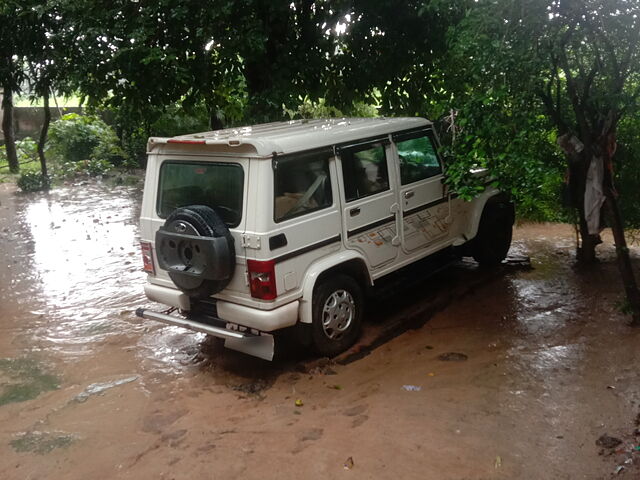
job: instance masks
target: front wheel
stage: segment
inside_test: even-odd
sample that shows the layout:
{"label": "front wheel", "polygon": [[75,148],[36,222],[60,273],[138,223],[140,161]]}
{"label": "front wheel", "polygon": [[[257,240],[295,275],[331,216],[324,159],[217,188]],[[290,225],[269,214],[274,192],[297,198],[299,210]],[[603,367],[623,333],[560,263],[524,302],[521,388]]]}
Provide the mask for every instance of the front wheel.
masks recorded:
{"label": "front wheel", "polygon": [[492,205],[488,205],[482,215],[477,235],[472,244],[472,257],[482,266],[494,266],[499,264],[506,258],[512,239],[513,213],[513,205],[509,203],[497,203]]}
{"label": "front wheel", "polygon": [[324,356],[333,357],[343,352],[355,343],[360,334],[362,321],[364,303],[362,290],[353,278],[346,275],[338,274],[323,281],[315,289],[313,300],[312,343],[317,353]]}

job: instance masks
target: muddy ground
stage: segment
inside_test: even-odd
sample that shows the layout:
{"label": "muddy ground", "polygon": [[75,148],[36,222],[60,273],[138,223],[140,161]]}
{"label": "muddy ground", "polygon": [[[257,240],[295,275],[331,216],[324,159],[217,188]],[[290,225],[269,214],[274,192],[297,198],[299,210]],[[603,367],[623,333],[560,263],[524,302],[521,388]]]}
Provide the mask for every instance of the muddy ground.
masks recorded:
{"label": "muddy ground", "polygon": [[[414,271],[406,281],[392,282],[368,311],[365,335],[358,347],[331,363],[288,352],[273,364],[225,350],[205,336],[135,318],[134,308],[146,305],[137,235],[139,187],[111,186],[92,183],[24,196],[9,185],[0,186],[0,479],[202,479],[207,478],[350,479],[567,479],[640,478],[639,408],[640,329],[631,329],[620,309],[622,299],[610,240],[598,248],[603,262],[588,271],[574,268],[574,232],[568,225],[523,225],[516,230],[511,262],[492,272],[479,271],[472,262],[458,264],[424,281]],[[638,274],[639,249],[632,249]],[[531,256],[531,269],[522,257]]]}

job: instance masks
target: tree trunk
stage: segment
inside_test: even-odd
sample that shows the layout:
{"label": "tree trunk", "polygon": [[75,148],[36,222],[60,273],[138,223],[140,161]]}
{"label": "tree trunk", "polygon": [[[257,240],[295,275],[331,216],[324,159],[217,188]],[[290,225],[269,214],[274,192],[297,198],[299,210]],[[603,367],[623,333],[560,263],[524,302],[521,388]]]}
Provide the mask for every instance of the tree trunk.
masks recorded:
{"label": "tree trunk", "polygon": [[613,183],[612,166],[611,158],[615,149],[615,134],[611,134],[610,139],[611,146],[602,149],[606,154],[603,159],[604,165],[604,176],[603,180],[604,191],[606,198],[606,204],[611,221],[611,226],[616,248],[617,259],[618,267],[624,287],[627,300],[627,307],[632,317],[632,326],[640,326],[640,292],[635,277],[624,232],[624,224],[617,204],[615,188]]}
{"label": "tree trunk", "polygon": [[607,195],[607,205],[612,221],[612,230],[616,247],[618,267],[625,290],[629,312],[632,316],[632,326],[640,326],[640,294],[633,270],[629,254],[629,251],[624,234],[624,228],[622,220],[616,200],[612,195]]}
{"label": "tree trunk", "polygon": [[589,234],[584,212],[584,208],[578,208],[579,218],[579,228],[581,243],[577,249],[577,261],[585,265],[596,263],[596,247],[599,242],[599,236]]}
{"label": "tree trunk", "polygon": [[13,93],[11,89],[4,85],[2,105],[3,110],[2,129],[4,137],[6,152],[10,173],[19,173],[19,166],[15,143],[15,137],[13,125],[13,101],[12,97]]}
{"label": "tree trunk", "polygon": [[41,171],[43,179],[44,188],[48,189],[50,185],[50,180],[49,178],[44,150],[51,118],[51,114],[49,102],[49,93],[47,89],[43,97],[44,105],[44,121],[41,130],[37,149],[41,167]]}
{"label": "tree trunk", "polygon": [[209,125],[212,130],[220,130],[224,128],[224,124],[222,120],[217,113],[215,109],[209,108]]}
{"label": "tree trunk", "polygon": [[575,209],[578,215],[578,228],[580,235],[580,242],[576,247],[576,258],[579,263],[584,264],[593,264],[596,260],[596,247],[599,242],[599,236],[589,234],[585,216],[584,201],[585,195],[587,174],[590,158],[583,150],[581,153],[565,150],[568,156],[569,174],[569,186],[571,206]]}

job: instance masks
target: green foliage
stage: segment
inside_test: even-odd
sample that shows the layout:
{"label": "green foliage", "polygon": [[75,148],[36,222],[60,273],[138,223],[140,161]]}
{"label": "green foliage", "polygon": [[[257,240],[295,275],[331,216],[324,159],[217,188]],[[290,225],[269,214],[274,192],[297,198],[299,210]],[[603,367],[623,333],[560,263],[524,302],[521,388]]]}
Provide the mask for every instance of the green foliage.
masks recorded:
{"label": "green foliage", "polygon": [[283,104],[283,113],[290,119],[303,118],[301,119],[324,118],[337,118],[346,116],[361,117],[374,117],[378,116],[378,109],[376,105],[372,105],[362,102],[354,102],[350,105],[345,106],[343,110],[327,104],[326,99],[322,98],[315,101],[308,96],[298,98],[300,102],[295,109],[287,107]]}
{"label": "green foliage", "polygon": [[121,165],[126,162],[127,156],[119,144],[119,140],[112,128],[99,118],[72,113],[64,116],[51,124],[49,139],[51,150],[61,163],[87,161],[107,163],[111,165]]}
{"label": "green foliage", "polygon": [[142,121],[130,116],[125,109],[114,107],[107,110],[119,132],[121,149],[125,152],[127,157],[124,166],[134,168],[144,161],[146,150],[147,141],[150,136],[168,137],[209,130],[209,115],[206,107],[202,104],[191,106],[187,109],[177,103],[166,107],[159,105],[149,109],[145,114],[146,118]]}
{"label": "green foliage", "polygon": [[620,204],[620,210],[626,226],[640,230],[640,117],[634,115],[624,118],[619,126],[618,137],[619,143],[614,159],[614,171],[617,191],[623,200]]}
{"label": "green foliage", "polygon": [[[580,2],[525,0],[441,0],[392,2],[381,0],[272,2],[267,0],[221,1],[214,7],[192,0],[146,2],[81,0],[44,2],[8,0],[0,5],[0,21],[9,28],[0,31],[0,82],[18,91],[28,78],[30,88],[39,96],[50,90],[77,91],[90,108],[109,109],[118,135],[95,117],[69,116],[51,125],[51,145],[63,174],[101,174],[111,165],[130,167],[143,158],[148,136],[171,136],[218,127],[290,118],[393,115],[421,115],[435,119],[456,112],[458,116],[441,130],[450,187],[466,199],[479,194],[486,180],[468,173],[474,167],[487,168],[495,185],[513,194],[521,214],[533,219],[560,220],[567,214],[558,206],[565,173],[564,157],[555,144],[558,130],[580,131],[570,87],[578,90],[591,132],[597,130],[608,107],[627,115],[619,126],[620,147],[615,170],[623,214],[631,225],[640,225],[640,167],[640,134],[635,93],[639,83],[637,38],[638,0],[587,0]],[[621,90],[615,86],[614,58],[633,81]],[[588,73],[596,66],[591,83]]]}
{"label": "green foliage", "polygon": [[[473,195],[479,185],[465,173],[473,165],[487,167],[500,188],[511,193],[518,203],[519,213],[533,219],[566,220],[569,214],[559,207],[566,167],[565,155],[556,145],[557,135],[568,131],[577,136],[590,152],[582,157],[589,161],[609,116],[637,112],[638,36],[639,2],[586,0],[582,2],[541,2],[537,0],[517,0],[510,2],[479,0],[469,7],[462,21],[447,30],[448,50],[443,94],[431,102],[432,110],[448,113],[452,107],[459,113],[454,126],[448,124],[445,139],[457,162],[449,168],[452,187],[465,195]],[[621,203],[632,219],[638,209],[635,197],[640,185],[633,163],[628,167],[625,160],[618,170],[619,191],[632,192],[628,210],[626,196]],[[640,145],[638,129],[628,128],[627,143]],[[625,84],[625,78],[635,79]]]}
{"label": "green foliage", "polygon": [[92,176],[100,176],[107,173],[113,169],[113,165],[108,160],[104,159],[93,158],[88,160],[83,160],[75,162],[64,162],[60,164],[56,170],[57,175],[62,178],[66,178],[85,175]]}
{"label": "green foliage", "polygon": [[35,171],[24,171],[17,180],[17,184],[20,189],[24,192],[29,192],[40,191],[44,190],[48,188],[48,183],[40,171]]}
{"label": "green foliage", "polygon": [[325,99],[322,98],[317,101],[313,101],[307,96],[303,98],[300,98],[301,102],[296,109],[288,109],[283,104],[283,112],[291,119],[302,118],[302,119],[325,118],[335,118],[344,116],[340,110],[332,106],[326,105]]}
{"label": "green foliage", "polygon": [[[24,165],[29,163],[38,161],[37,144],[31,137],[25,137],[24,139],[15,141],[18,160],[21,165]],[[6,152],[4,148],[0,148],[0,166],[7,164]]]}
{"label": "green foliage", "polygon": [[74,162],[87,159],[92,155],[95,148],[100,144],[102,136],[108,127],[103,122],[91,117],[71,113],[64,116],[52,124],[50,128],[49,137],[52,152],[58,157],[66,161],[70,161]]}
{"label": "green foliage", "polygon": [[210,130],[209,123],[208,113],[204,105],[200,105],[189,110],[189,112],[181,108],[176,105],[172,105],[155,120],[150,126],[150,131],[151,135],[156,136],[167,137]]}

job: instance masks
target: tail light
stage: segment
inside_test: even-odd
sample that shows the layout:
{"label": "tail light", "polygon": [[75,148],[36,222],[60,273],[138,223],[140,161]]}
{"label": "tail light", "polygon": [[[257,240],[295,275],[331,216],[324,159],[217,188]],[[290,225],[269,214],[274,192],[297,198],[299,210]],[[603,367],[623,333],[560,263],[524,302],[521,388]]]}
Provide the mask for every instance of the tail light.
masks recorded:
{"label": "tail light", "polygon": [[141,242],[141,248],[143,260],[143,267],[145,272],[152,275],[155,275],[155,268],[152,251],[152,247],[150,242]]}
{"label": "tail light", "polygon": [[275,262],[271,260],[269,261],[265,261],[247,260],[250,288],[252,297],[264,300],[274,300],[277,296],[275,274]]}

